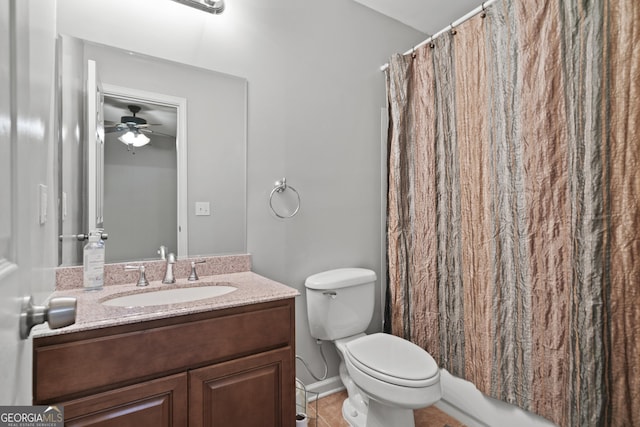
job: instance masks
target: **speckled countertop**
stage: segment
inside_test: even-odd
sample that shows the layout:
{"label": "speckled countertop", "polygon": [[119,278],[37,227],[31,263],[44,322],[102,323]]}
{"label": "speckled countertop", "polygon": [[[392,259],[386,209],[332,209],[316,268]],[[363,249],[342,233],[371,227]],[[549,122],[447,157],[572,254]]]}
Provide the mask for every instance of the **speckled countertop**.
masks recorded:
{"label": "speckled countertop", "polygon": [[[153,281],[146,287],[137,287],[135,283],[105,286],[101,291],[86,291],[81,288],[55,290],[52,297],[68,296],[77,298],[77,308],[76,323],[68,327],[52,330],[45,325],[36,326],[31,333],[34,338],[63,334],[177,316],[252,304],[290,298],[300,295],[297,290],[249,271],[202,276],[198,282],[190,282],[185,279],[177,279],[175,284],[167,285],[158,280]],[[196,286],[210,286],[215,284],[235,286],[236,291],[216,297],[181,303],[140,307],[126,307],[108,306],[101,303],[105,300],[135,293]]]}

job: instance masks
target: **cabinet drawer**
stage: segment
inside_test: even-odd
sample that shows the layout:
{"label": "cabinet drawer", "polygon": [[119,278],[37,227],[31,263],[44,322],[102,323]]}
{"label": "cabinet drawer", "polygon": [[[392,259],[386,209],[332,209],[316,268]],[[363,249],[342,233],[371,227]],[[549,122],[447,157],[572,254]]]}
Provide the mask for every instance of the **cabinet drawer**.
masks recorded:
{"label": "cabinet drawer", "polygon": [[293,303],[224,315],[212,311],[213,318],[191,321],[187,318],[180,323],[142,330],[139,323],[135,326],[138,330],[74,341],[48,345],[34,345],[34,404],[43,404],[81,396],[184,370],[288,345],[293,338]]}

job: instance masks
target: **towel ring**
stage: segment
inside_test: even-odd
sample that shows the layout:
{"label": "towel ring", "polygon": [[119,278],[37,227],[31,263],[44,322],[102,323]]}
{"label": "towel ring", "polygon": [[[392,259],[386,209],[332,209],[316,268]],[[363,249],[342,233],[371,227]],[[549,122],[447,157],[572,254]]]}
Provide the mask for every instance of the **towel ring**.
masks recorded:
{"label": "towel ring", "polygon": [[[285,219],[290,218],[296,215],[300,208],[300,196],[298,192],[291,186],[286,184],[286,178],[282,178],[282,180],[276,182],[273,190],[271,191],[269,201],[269,205],[274,214],[279,218]],[[297,206],[295,210],[290,215],[286,216],[281,215],[277,212],[273,206],[273,196],[277,193],[281,193],[288,189],[292,190],[295,194],[297,198]]]}

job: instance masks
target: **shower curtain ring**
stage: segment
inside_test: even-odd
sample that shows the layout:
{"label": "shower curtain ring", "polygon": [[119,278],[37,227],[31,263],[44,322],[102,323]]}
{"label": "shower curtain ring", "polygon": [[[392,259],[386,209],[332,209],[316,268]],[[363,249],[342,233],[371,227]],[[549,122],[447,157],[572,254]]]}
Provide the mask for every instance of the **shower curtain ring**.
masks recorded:
{"label": "shower curtain ring", "polygon": [[429,40],[430,40],[429,42],[429,46],[431,49],[435,48],[435,45],[433,36],[431,36]]}
{"label": "shower curtain ring", "polygon": [[481,6],[482,10],[481,14],[481,18],[486,18],[487,15],[485,7],[485,2],[482,2]]}
{"label": "shower curtain ring", "polygon": [[457,33],[457,32],[454,26],[453,27],[453,23],[451,23],[450,26],[450,34],[452,35],[456,35]]}
{"label": "shower curtain ring", "polygon": [[412,58],[414,58],[415,60],[416,56],[415,47],[416,46],[412,47],[412,51],[411,54]]}

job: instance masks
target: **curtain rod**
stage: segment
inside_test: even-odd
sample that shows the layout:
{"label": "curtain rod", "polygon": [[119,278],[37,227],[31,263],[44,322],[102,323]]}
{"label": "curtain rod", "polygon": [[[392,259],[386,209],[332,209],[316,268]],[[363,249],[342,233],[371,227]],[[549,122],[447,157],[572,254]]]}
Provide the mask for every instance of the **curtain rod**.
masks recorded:
{"label": "curtain rod", "polygon": [[[404,55],[408,55],[412,53],[417,49],[426,44],[431,42],[442,34],[450,30],[454,30],[458,26],[480,13],[485,11],[486,8],[497,0],[487,0],[473,10],[436,33],[407,51],[402,54]],[[380,67],[380,71],[385,71],[389,68],[389,63],[386,63]]]}

